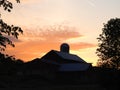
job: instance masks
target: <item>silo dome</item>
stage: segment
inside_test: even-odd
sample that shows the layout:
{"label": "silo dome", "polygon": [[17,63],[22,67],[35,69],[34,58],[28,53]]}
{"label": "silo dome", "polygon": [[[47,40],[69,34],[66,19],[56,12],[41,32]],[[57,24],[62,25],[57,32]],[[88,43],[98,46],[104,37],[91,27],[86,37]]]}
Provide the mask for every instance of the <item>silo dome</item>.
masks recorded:
{"label": "silo dome", "polygon": [[70,48],[68,44],[67,43],[63,43],[62,45],[61,43],[60,50],[62,52],[69,53],[69,48]]}

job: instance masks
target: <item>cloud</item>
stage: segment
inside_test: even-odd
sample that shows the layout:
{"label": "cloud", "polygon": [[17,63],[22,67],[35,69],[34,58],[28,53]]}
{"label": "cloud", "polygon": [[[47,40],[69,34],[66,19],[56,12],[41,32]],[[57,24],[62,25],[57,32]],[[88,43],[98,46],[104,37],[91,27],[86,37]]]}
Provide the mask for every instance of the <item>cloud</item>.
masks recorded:
{"label": "cloud", "polygon": [[4,35],[5,37],[9,39],[13,42],[21,42],[21,40],[17,39],[16,38],[12,36]]}
{"label": "cloud", "polygon": [[17,43],[15,45],[17,46],[14,48],[11,47],[7,48],[6,52],[11,55],[14,55],[18,58],[20,58],[26,61],[31,60],[35,58],[43,56],[40,54],[45,53],[51,50],[52,49],[58,50],[59,48],[59,43],[49,43],[45,42],[35,41],[29,42],[31,41],[27,42],[29,41],[25,42]]}
{"label": "cloud", "polygon": [[[11,55],[15,55],[18,58],[22,59],[26,61],[31,60],[35,58],[41,57],[44,54],[42,53],[46,53],[51,50],[60,50],[60,48],[59,48],[61,44],[68,40],[68,39],[75,38],[83,37],[83,35],[79,33],[77,29],[75,27],[65,26],[51,26],[53,27],[49,26],[51,27],[46,27],[38,29],[34,30],[36,29],[28,29],[24,30],[26,31],[24,35],[25,36],[20,37],[21,42],[20,43],[16,42],[15,43],[16,47],[14,48],[7,48],[6,52]],[[92,48],[96,46],[95,44],[84,42],[68,42],[69,45],[70,43],[70,49],[73,50],[79,50],[81,49]]]}
{"label": "cloud", "polygon": [[[50,43],[46,42],[34,41],[30,42],[30,41],[28,42],[16,43],[16,47],[14,48],[9,48],[7,49],[7,53],[12,54],[10,55],[14,55],[18,58],[22,59],[26,61],[32,60],[32,59],[41,57],[43,54],[44,53],[46,53],[50,51],[51,50],[60,50],[60,47],[61,43],[59,42],[52,42]],[[96,45],[91,43],[80,42],[78,43],[74,43],[70,44],[70,50],[74,50],[74,51],[76,50],[77,51],[81,49],[92,48],[96,47]]]}
{"label": "cloud", "polygon": [[72,49],[72,50],[76,50],[83,49],[96,47],[97,45],[92,43],[82,42],[76,42],[78,43],[74,43],[70,44]]}
{"label": "cloud", "polygon": [[47,27],[49,26],[42,28],[41,28],[34,30],[30,30],[28,29],[24,31],[26,31],[23,39],[29,40],[32,41],[30,40],[37,41],[39,40],[40,41],[55,42],[62,42],[68,39],[80,37],[84,36],[78,32],[80,30],[78,30],[74,27],[67,26],[57,25],[58,26],[54,25],[56,26],[51,26]]}

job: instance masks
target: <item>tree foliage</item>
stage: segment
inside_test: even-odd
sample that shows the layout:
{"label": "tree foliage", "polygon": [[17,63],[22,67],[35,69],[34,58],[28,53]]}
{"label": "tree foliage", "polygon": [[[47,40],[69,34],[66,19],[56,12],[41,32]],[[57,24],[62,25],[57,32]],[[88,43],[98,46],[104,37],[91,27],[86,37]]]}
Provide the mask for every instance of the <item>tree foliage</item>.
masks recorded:
{"label": "tree foliage", "polygon": [[10,56],[6,54],[7,55],[0,53],[0,74],[15,74],[24,63],[22,60],[14,58],[14,56]]}
{"label": "tree foliage", "polygon": [[[3,50],[5,50],[6,46],[6,45],[10,45],[14,47],[15,46],[12,41],[8,38],[7,39],[6,35],[11,36],[12,36],[18,39],[19,34],[22,33],[23,33],[23,31],[20,27],[12,25],[9,25],[2,20],[1,15],[0,18],[0,51]],[[11,12],[12,8],[13,10],[13,5],[10,1],[6,0],[0,0],[0,7],[3,7],[5,11]],[[19,2],[20,4],[20,0],[16,0],[18,4]]]}
{"label": "tree foliage", "polygon": [[[8,12],[12,11],[10,10],[13,9],[13,5],[10,1],[6,0],[0,0],[0,8],[1,6],[5,9],[3,10],[7,10]],[[16,0],[18,4],[19,2],[20,4],[20,0]]]}
{"label": "tree foliage", "polygon": [[102,34],[100,34],[98,38],[97,37],[99,44],[98,42],[98,47],[96,51],[97,54],[99,58],[98,63],[99,66],[114,68],[117,68],[117,70],[120,66],[120,19],[118,18],[114,18],[116,19],[111,19],[106,23],[108,24],[104,24],[104,28],[102,30]]}

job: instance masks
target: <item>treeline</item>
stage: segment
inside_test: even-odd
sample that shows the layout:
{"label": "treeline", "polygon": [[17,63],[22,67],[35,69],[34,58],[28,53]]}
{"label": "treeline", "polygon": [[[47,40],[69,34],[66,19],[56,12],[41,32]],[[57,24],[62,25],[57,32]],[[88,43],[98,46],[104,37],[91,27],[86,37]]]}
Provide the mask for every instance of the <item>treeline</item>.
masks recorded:
{"label": "treeline", "polygon": [[17,71],[24,63],[22,60],[14,58],[14,56],[10,56],[6,54],[0,53],[0,73],[3,74],[13,74],[17,72]]}
{"label": "treeline", "polygon": [[[48,85],[52,85],[52,83],[57,85],[57,81],[49,79],[45,79],[44,75],[43,78],[40,73],[42,73],[41,68],[45,67],[46,68],[47,68],[49,72],[49,65],[43,65],[46,64],[40,61],[42,60],[38,59],[35,59],[29,62],[25,63],[21,60],[20,59],[16,59],[12,56],[7,55],[0,53],[0,88],[3,87],[30,87],[28,83],[28,81],[32,83],[30,84],[37,87],[41,87],[40,86],[36,84],[42,83],[40,84],[43,85],[43,83],[44,83]],[[95,67],[93,67],[88,70],[89,71],[79,72],[76,73],[78,77],[78,75],[83,75],[84,79],[82,77],[83,82],[80,81],[82,80],[76,77],[73,77],[72,77],[66,81],[65,81],[66,79],[63,77],[57,77],[59,78],[63,78],[63,81],[62,83],[58,83],[58,85],[63,85],[63,83],[66,84],[70,83],[72,79],[73,80],[76,78],[75,81],[71,83],[79,85],[83,84],[87,85],[92,84],[98,84],[102,86],[103,87],[107,88],[109,90],[119,90],[120,77],[120,70],[108,68]],[[37,75],[37,73],[33,75],[32,73],[28,75],[26,72],[35,71],[38,70],[39,73]],[[75,72],[70,72],[69,76],[70,75],[72,76],[72,73],[74,76]],[[51,69],[54,69],[55,67],[50,65]],[[66,73],[64,73],[64,76],[66,76]],[[67,83],[65,83],[65,82],[69,82]],[[22,75],[21,73],[22,71]],[[61,74],[63,74],[62,72]],[[68,75],[67,77],[69,77]]]}

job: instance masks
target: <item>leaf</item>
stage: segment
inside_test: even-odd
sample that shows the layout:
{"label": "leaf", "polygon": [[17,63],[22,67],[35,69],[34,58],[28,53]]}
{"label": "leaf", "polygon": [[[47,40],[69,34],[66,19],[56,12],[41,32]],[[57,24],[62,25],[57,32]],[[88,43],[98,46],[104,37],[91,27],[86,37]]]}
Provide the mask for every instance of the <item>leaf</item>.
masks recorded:
{"label": "leaf", "polygon": [[[6,35],[10,36],[14,36],[13,37],[18,39],[19,33],[23,33],[22,29],[19,27],[13,25],[9,25],[2,20],[1,17],[1,13],[0,16],[0,51],[4,50],[2,51],[4,51],[7,45],[9,45],[13,47],[15,47],[15,45],[13,43]],[[0,8],[2,6],[5,11],[11,12],[11,11],[13,8],[13,4],[8,0],[0,0]],[[20,3],[20,0],[16,0],[17,3]]]}
{"label": "leaf", "polygon": [[20,27],[18,31],[23,34],[23,31]]}
{"label": "leaf", "polygon": [[10,8],[9,10],[8,8],[8,12],[11,12]]}
{"label": "leaf", "polygon": [[[115,68],[119,69],[117,68],[120,67],[120,65],[118,65],[118,61],[117,61],[118,59],[120,63],[120,58],[119,60],[120,56],[120,26],[119,28],[120,24],[120,19],[118,18],[114,18],[116,19],[111,19],[106,23],[108,24],[104,24],[104,28],[102,30],[102,34],[100,34],[98,38],[97,37],[99,43],[98,44],[98,48],[96,49],[96,53],[100,59],[102,63],[102,61],[107,61],[107,63],[103,63],[105,67],[106,64],[106,67]],[[109,63],[108,61],[109,59]]]}
{"label": "leaf", "polygon": [[18,4],[19,2],[20,4],[20,0],[16,0]]}

